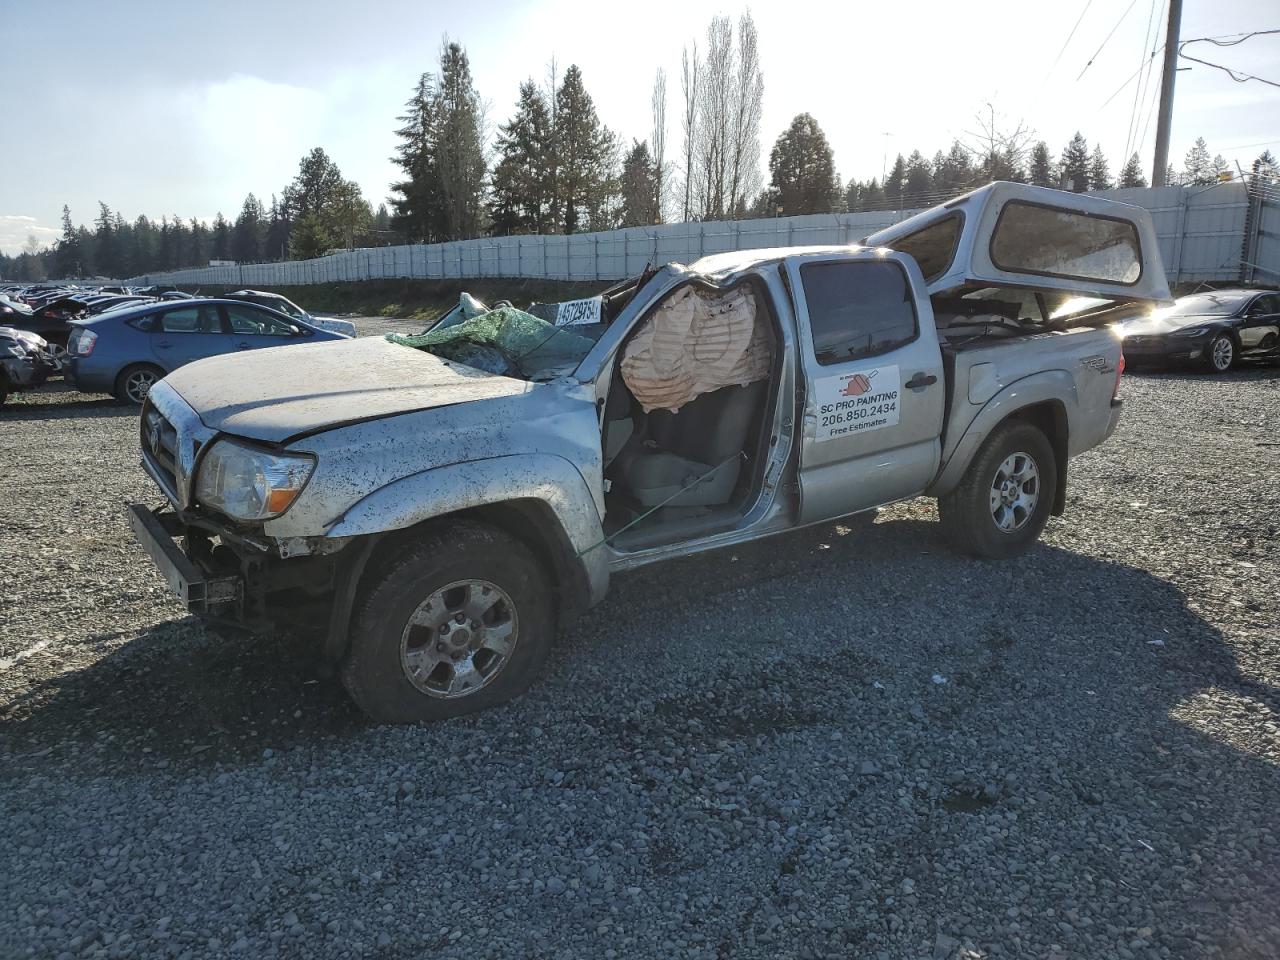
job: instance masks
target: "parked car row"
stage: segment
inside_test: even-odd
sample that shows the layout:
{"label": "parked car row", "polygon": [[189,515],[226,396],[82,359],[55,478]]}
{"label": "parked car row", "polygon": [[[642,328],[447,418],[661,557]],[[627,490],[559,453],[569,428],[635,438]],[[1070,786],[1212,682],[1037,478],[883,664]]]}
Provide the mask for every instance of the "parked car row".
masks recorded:
{"label": "parked car row", "polygon": [[62,373],[67,383],[84,392],[112,394],[122,402],[141,404],[152,384],[177,368],[203,357],[293,343],[345,339],[355,335],[354,324],[346,320],[314,317],[280,294],[244,289],[219,298],[204,298],[165,287],[132,288],[120,287],[83,288],[41,284],[28,286],[0,285],[0,366],[0,403],[11,393],[41,385],[50,374]]}

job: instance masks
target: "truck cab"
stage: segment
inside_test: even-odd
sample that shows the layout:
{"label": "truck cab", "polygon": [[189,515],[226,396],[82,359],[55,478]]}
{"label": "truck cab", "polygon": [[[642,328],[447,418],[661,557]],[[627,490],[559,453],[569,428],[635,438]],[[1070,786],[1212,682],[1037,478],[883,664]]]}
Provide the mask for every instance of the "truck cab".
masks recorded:
{"label": "truck cab", "polygon": [[256,625],[311,622],[356,702],[378,719],[400,722],[440,718],[503,702],[531,683],[557,629],[605,595],[612,572],[758,538],[922,495],[938,498],[942,532],[959,550],[1008,559],[1031,547],[1050,515],[1063,512],[1068,459],[1107,439],[1119,416],[1120,339],[1108,326],[1113,313],[1169,300],[1148,214],[1138,208],[1024,185],[996,183],[849,246],[732,251],[685,265],[671,264],[605,291],[594,308],[549,312],[561,324],[507,308],[459,313],[420,335],[291,347],[191,364],[154,386],[142,415],[143,463],[169,502],[162,508],[131,507],[133,528],[190,610]]}

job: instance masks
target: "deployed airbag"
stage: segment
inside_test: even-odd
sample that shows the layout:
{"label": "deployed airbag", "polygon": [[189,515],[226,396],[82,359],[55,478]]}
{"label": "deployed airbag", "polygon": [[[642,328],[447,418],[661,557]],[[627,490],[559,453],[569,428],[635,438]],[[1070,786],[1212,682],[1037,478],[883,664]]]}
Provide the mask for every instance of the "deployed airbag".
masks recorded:
{"label": "deployed airbag", "polygon": [[646,412],[658,409],[676,411],[697,396],[731,385],[741,386],[767,378],[771,360],[769,342],[754,293],[746,286],[725,293],[705,292],[688,285],[676,291],[644,322],[625,348],[620,370],[625,383]]}

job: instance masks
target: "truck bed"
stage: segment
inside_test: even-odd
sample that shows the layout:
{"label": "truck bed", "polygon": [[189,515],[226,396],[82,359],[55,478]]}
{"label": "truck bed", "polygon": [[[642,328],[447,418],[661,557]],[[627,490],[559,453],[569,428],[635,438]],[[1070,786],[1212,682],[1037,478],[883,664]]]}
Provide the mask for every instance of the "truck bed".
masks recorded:
{"label": "truck bed", "polygon": [[1068,456],[1073,456],[1104,441],[1110,421],[1110,410],[1121,358],[1121,341],[1110,329],[1082,328],[1064,331],[1039,331],[1003,338],[986,337],[954,338],[941,337],[948,391],[943,434],[942,460],[945,465],[954,453],[959,440],[984,407],[1008,387],[1024,381],[1028,384],[1052,377],[1058,384],[1069,426]]}

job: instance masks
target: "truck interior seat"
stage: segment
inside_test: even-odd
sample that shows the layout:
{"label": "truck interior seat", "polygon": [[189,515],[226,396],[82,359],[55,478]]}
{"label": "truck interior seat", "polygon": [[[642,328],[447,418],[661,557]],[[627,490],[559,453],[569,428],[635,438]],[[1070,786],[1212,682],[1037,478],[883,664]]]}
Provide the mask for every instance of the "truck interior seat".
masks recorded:
{"label": "truck interior seat", "polygon": [[676,411],[655,410],[648,413],[644,440],[633,436],[617,459],[621,484],[642,506],[656,506],[712,471],[716,471],[673,502],[676,507],[717,506],[728,503],[736,487],[742,464],[741,456],[767,393],[768,382],[760,380],[745,386],[729,386],[698,396]]}

